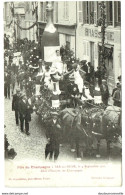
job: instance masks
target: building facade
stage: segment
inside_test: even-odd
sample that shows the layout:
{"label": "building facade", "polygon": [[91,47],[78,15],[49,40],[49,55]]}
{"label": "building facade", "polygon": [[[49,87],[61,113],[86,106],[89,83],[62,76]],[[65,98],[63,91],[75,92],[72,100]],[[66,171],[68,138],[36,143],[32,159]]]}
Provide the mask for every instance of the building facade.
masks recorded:
{"label": "building facade", "polygon": [[[20,26],[24,26],[25,28],[25,16],[24,3],[20,2],[4,2],[3,10],[4,16],[4,31],[7,35],[12,36],[13,36],[13,33],[15,37],[15,39],[22,39],[26,36],[25,35],[20,29],[14,22],[18,23]],[[14,29],[15,29],[15,33],[14,34]]]}
{"label": "building facade", "polygon": [[[91,63],[95,70],[97,70],[97,68],[100,64],[100,50],[102,42],[101,33],[101,27],[100,22],[101,15],[100,2],[98,1],[52,1],[54,10],[53,13],[53,21],[59,33],[60,46],[68,44],[70,48],[74,51],[76,58],[79,58],[81,60],[86,60]],[[107,52],[113,51],[111,55],[105,58],[105,64],[108,71],[108,79],[109,87],[112,89],[114,86],[118,76],[121,75],[121,14],[121,1],[105,1],[106,24],[105,35],[105,48]],[[22,30],[20,37],[24,38],[26,37],[31,40],[39,41],[41,44],[42,36],[43,32],[46,25],[46,1],[42,2],[25,2],[25,20],[22,20],[22,27],[28,28],[36,22],[36,17],[38,17],[38,25],[33,27],[29,30]],[[37,6],[35,14],[32,13]]]}
{"label": "building facade", "polygon": [[[83,59],[89,61],[93,65],[95,70],[97,69],[97,68],[100,64],[100,48],[102,43],[101,42],[101,27],[99,23],[99,20],[101,16],[100,7],[99,2],[95,1],[81,1],[83,2],[78,2],[77,11],[78,15],[77,26],[77,43],[76,56],[81,59]],[[105,60],[105,64],[108,71],[108,81],[109,87],[111,90],[114,86],[118,76],[121,75],[121,28],[120,30],[121,22],[121,2],[119,1],[109,1],[105,2],[106,23],[105,36],[105,47],[108,53],[112,50],[112,54],[111,56],[107,56]]]}

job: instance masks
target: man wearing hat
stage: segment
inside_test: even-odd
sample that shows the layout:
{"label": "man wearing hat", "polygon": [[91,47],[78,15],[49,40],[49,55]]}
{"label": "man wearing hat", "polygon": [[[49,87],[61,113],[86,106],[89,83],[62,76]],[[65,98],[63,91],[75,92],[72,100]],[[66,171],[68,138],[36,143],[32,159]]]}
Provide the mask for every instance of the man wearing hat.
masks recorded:
{"label": "man wearing hat", "polygon": [[5,67],[4,78],[4,95],[6,99],[8,97],[10,100],[10,88],[11,78],[10,71],[7,70],[7,67]]}
{"label": "man wearing hat", "polygon": [[107,81],[103,79],[102,81],[102,85],[101,83],[100,87],[102,99],[103,105],[104,103],[107,107],[108,103],[109,95],[109,91],[107,83]]}
{"label": "man wearing hat", "polygon": [[121,93],[121,85],[120,83],[117,87],[117,89],[114,93],[113,95],[114,105],[115,106],[121,107],[121,96],[122,98]]}
{"label": "man wearing hat", "polygon": [[59,147],[60,141],[61,131],[61,127],[59,123],[58,117],[58,113],[57,112],[53,112],[52,115],[52,119],[48,122],[46,132],[46,134],[48,142],[46,146],[45,153],[45,157],[46,159],[49,154],[50,154],[49,160],[50,158],[51,160],[54,154],[54,160],[58,160],[57,159],[59,155]]}
{"label": "man wearing hat", "polygon": [[29,123],[31,120],[31,115],[32,111],[33,111],[31,106],[28,101],[25,94],[23,94],[25,93],[21,94],[21,98],[19,103],[19,107],[20,121],[21,132],[24,132],[24,120],[25,122],[25,130],[27,135],[30,135],[29,130]]}
{"label": "man wearing hat", "polygon": [[73,106],[75,108],[77,106],[77,102],[76,98],[80,98],[80,96],[77,84],[74,83],[74,78],[72,78],[71,77],[70,82],[67,86],[67,90],[68,94],[71,99],[71,106]]}
{"label": "man wearing hat", "polygon": [[17,127],[19,124],[19,108],[20,94],[20,90],[18,87],[16,90],[16,94],[13,95],[12,104],[12,111],[15,111],[15,116],[16,123]]}

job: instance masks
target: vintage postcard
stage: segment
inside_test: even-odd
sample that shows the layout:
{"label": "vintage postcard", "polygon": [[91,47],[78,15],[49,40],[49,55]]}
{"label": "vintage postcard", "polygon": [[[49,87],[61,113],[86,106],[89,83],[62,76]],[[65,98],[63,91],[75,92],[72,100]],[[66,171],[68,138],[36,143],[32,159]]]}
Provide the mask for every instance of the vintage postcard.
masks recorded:
{"label": "vintage postcard", "polygon": [[3,63],[4,67],[4,171],[5,175],[4,184],[7,188],[54,187],[122,187],[123,184],[122,165],[122,93],[121,26],[121,1],[34,1],[9,1],[3,3],[4,43],[3,48],[4,59]]}

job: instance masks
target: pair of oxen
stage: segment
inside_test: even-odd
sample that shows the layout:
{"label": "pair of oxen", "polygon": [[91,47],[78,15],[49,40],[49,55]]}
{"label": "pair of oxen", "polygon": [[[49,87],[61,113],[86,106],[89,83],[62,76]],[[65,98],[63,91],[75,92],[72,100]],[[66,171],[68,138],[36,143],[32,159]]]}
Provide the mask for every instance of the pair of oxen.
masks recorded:
{"label": "pair of oxen", "polygon": [[71,144],[71,148],[75,151],[76,151],[77,159],[81,159],[81,153],[83,156],[88,154],[93,156],[93,143],[94,141],[97,145],[96,150],[96,156],[99,157],[100,153],[100,144],[101,140],[105,140],[107,144],[107,156],[110,156],[110,145],[112,142],[116,142],[119,136],[122,136],[121,118],[121,108],[114,106],[109,106],[106,108],[99,106],[89,106],[91,107],[78,108],[72,109],[74,108],[64,108],[66,109],[60,111],[59,113],[59,117],[61,121],[62,128],[63,140],[64,140]]}

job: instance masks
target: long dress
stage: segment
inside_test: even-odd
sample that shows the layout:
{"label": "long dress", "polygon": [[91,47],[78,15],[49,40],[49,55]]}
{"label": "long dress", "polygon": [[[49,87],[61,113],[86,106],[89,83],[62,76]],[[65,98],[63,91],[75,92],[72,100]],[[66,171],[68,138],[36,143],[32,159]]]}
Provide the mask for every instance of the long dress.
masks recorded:
{"label": "long dress", "polygon": [[[61,60],[61,56],[56,56],[56,57],[53,62],[52,64],[51,71],[54,70],[57,72],[56,77],[61,78],[60,74],[61,76],[63,73],[63,64]],[[52,88],[54,91],[54,85],[55,85],[56,90],[58,93],[59,95],[61,92],[59,86],[59,80],[57,81],[53,81],[52,79]]]}
{"label": "long dress", "polygon": [[79,70],[76,71],[74,71],[74,74],[75,84],[77,84],[78,88],[80,93],[82,93],[83,89],[83,83],[84,85],[83,80],[79,72]]}
{"label": "long dress", "polygon": [[53,88],[51,86],[51,80],[50,71],[45,71],[44,76],[45,76],[44,79],[44,83],[47,87],[48,86],[49,89]]}

